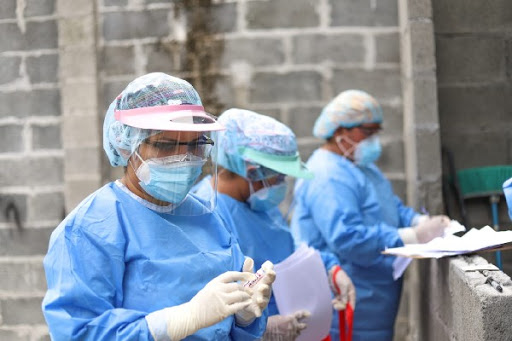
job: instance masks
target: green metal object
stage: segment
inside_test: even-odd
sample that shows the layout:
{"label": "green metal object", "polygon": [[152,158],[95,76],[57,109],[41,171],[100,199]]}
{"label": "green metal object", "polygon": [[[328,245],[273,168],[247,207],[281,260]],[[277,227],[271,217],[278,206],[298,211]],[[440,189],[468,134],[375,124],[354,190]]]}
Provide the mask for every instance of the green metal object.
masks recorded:
{"label": "green metal object", "polygon": [[512,166],[508,165],[500,165],[498,166],[493,166],[473,168],[464,169],[457,171],[457,179],[459,184],[460,194],[465,198],[490,196],[494,194],[503,194],[502,185],[506,180],[512,177]]}

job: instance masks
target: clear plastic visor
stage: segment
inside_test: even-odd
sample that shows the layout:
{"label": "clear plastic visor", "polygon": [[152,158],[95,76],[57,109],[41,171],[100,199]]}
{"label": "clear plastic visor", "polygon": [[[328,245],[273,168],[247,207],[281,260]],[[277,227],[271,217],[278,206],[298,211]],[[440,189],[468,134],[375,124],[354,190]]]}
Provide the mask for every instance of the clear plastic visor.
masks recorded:
{"label": "clear plastic visor", "polygon": [[[129,159],[127,172],[128,178],[144,200],[150,203],[148,207],[163,213],[188,216],[209,213],[216,207],[216,192],[217,170],[216,166],[212,161],[212,157],[215,157],[217,150],[211,135],[216,133],[208,131],[167,131],[155,130],[149,132],[148,137],[142,141]],[[199,182],[210,174],[212,181],[212,190],[210,194],[199,199],[191,193],[192,188]]]}

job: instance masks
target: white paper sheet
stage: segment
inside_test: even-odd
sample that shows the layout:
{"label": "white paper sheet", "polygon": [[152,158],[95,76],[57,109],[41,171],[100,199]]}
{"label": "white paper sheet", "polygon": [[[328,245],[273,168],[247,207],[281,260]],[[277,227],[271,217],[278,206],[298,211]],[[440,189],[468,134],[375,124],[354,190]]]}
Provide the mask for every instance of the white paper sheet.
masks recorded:
{"label": "white paper sheet", "polygon": [[[412,246],[413,250],[422,247],[418,245],[424,246],[431,243],[441,245],[448,245],[453,247],[454,239],[452,238],[459,238],[453,235],[458,232],[462,232],[466,230],[465,227],[455,220],[451,220],[449,225],[445,229],[443,237],[435,239],[429,243],[425,244],[410,244],[403,247],[393,248],[388,249],[383,253],[395,255],[397,256],[393,263],[393,278],[396,280],[401,277],[412,260],[409,255]],[[429,258],[438,258],[453,255],[453,251],[439,250],[431,251],[423,250],[423,255]],[[455,239],[455,244],[457,244],[457,239]]]}
{"label": "white paper sheet", "polygon": [[438,258],[468,253],[500,246],[512,242],[512,231],[501,231],[497,232],[489,226],[478,229],[473,228],[461,237],[450,235],[443,238],[437,238],[426,244],[410,244],[403,247],[386,249],[383,253],[388,254],[406,257],[421,258]]}
{"label": "white paper sheet", "polygon": [[308,310],[312,315],[306,319],[307,327],[296,340],[301,341],[321,340],[328,335],[330,328],[332,316],[331,291],[329,287],[327,274],[319,252],[302,244],[296,251],[296,252],[280,263],[275,265],[276,279],[273,285],[273,291],[280,314],[285,315],[291,314],[302,309]]}

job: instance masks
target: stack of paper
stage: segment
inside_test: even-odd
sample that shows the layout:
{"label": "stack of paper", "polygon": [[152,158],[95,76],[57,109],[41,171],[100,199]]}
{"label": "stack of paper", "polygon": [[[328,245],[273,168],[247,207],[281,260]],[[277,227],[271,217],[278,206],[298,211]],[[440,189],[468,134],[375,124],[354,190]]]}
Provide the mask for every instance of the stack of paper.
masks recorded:
{"label": "stack of paper", "polygon": [[503,245],[512,242],[512,231],[503,231],[497,232],[488,225],[480,229],[473,228],[461,237],[453,235],[449,235],[442,238],[437,238],[426,244],[410,244],[402,247],[386,249],[383,253],[398,256],[416,258],[439,258],[449,256],[464,254],[491,248],[495,248]]}
{"label": "stack of paper", "polygon": [[272,287],[276,301],[277,306],[281,315],[288,315],[300,310],[308,310],[312,315],[306,319],[307,327],[296,340],[301,341],[321,340],[329,334],[332,316],[331,292],[329,287],[327,275],[323,262],[318,251],[303,244],[291,255],[283,261],[275,265],[276,279]]}

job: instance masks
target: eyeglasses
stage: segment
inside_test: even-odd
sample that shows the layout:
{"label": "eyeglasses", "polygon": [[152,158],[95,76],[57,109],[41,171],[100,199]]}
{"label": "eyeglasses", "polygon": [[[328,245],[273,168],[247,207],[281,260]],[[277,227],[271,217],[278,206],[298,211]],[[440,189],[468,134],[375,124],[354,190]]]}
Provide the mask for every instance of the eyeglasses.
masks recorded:
{"label": "eyeglasses", "polygon": [[354,128],[357,128],[367,137],[375,134],[380,132],[383,129],[379,126],[380,127],[372,127],[358,126]]}
{"label": "eyeglasses", "polygon": [[206,135],[202,135],[202,136],[195,140],[186,142],[177,141],[173,140],[161,141],[155,141],[145,140],[144,143],[151,146],[156,149],[166,154],[182,154],[189,153],[195,155],[202,156],[206,157],[210,155],[211,150],[214,145],[214,141]]}

